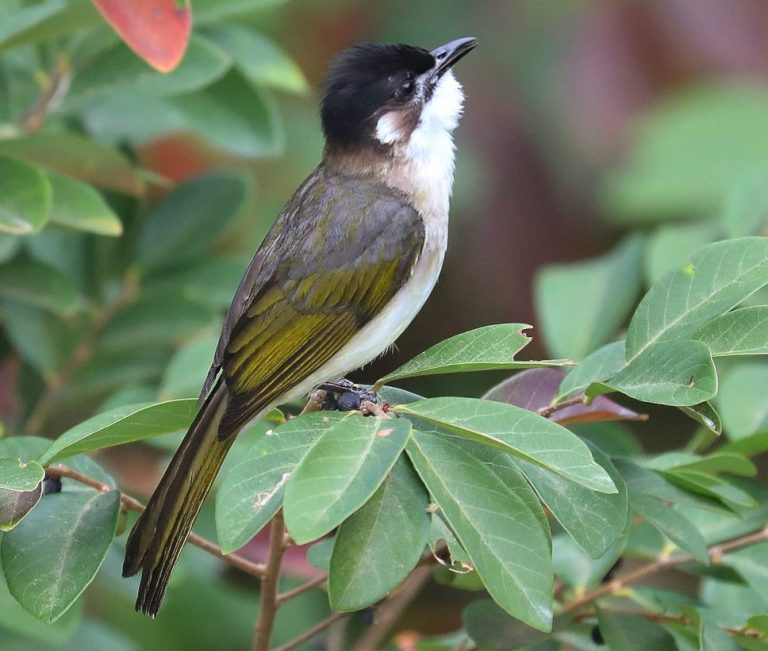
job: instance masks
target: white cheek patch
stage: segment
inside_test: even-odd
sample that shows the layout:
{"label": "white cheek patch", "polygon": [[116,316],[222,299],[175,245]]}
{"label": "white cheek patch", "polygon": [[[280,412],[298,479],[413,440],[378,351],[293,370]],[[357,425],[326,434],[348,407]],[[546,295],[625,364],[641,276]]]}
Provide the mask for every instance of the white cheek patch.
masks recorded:
{"label": "white cheek patch", "polygon": [[401,140],[404,136],[401,127],[399,117],[395,112],[391,111],[381,116],[378,120],[376,126],[376,131],[375,135],[377,140],[383,144],[392,144]]}
{"label": "white cheek patch", "polygon": [[458,126],[459,119],[462,113],[464,101],[464,94],[461,86],[450,69],[442,77],[435,88],[432,96],[424,108],[421,115],[421,122],[426,129],[435,131],[439,130],[452,131]]}

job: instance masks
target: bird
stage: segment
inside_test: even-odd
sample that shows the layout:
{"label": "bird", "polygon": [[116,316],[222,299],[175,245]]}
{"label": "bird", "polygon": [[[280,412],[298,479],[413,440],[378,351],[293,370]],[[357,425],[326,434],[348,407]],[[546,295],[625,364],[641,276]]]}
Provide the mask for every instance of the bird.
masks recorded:
{"label": "bird", "polygon": [[246,270],[227,313],[210,370],[201,389],[197,414],[127,540],[122,576],[128,577],[142,571],[135,609],[155,618],[160,608],[173,569],[205,499],[238,432],[260,419],[276,406],[305,395],[321,383],[338,378],[366,364],[390,348],[425,303],[437,281],[447,247],[449,204],[453,184],[455,147],[453,135],[463,111],[464,92],[453,72],[453,66],[477,45],[473,37],[455,39],[432,50],[408,44],[367,43],[350,46],[334,58],[321,85],[320,117],[325,143],[321,162],[287,201]]}

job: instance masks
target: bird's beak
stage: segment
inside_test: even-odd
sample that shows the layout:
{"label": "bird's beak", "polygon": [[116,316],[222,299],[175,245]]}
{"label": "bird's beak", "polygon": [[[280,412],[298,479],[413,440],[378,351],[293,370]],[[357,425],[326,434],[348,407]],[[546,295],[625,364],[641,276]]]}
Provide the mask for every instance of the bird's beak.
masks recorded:
{"label": "bird's beak", "polygon": [[435,66],[432,72],[433,78],[438,79],[457,62],[477,45],[477,39],[473,37],[466,37],[454,40],[431,51],[431,55],[435,58]]}

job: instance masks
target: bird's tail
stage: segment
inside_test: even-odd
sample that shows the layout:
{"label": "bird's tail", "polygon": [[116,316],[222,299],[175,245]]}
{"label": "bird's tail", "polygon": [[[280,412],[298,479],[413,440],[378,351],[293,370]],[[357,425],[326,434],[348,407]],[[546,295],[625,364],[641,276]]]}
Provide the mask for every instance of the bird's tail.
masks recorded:
{"label": "bird's tail", "polygon": [[157,614],[167,587],[170,575],[196,518],[235,437],[231,436],[224,440],[219,438],[219,426],[227,404],[225,388],[220,384],[203,405],[174,456],[146,508],[128,537],[123,572],[125,578],[143,570],[135,609],[153,617]]}

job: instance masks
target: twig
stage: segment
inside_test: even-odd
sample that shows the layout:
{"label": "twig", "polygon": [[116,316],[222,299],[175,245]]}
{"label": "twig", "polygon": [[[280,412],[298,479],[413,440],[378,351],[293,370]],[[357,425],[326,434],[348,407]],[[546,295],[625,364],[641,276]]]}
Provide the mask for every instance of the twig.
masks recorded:
{"label": "twig", "polygon": [[[601,585],[563,606],[560,613],[567,613],[578,609],[606,595],[615,593],[634,583],[663,569],[678,566],[694,560],[690,554],[680,555],[681,556],[661,558],[617,577],[612,580]],[[760,542],[768,541],[768,526],[765,526],[762,530],[722,543],[708,547],[708,556],[713,563],[718,563],[726,553]]]}
{"label": "twig", "polygon": [[[226,563],[252,576],[259,578],[263,577],[266,569],[264,564],[255,563],[236,554],[224,554],[216,544],[209,540],[191,532],[187,540],[192,544],[217,557]],[[93,488],[102,492],[110,492],[115,490],[111,486],[78,472],[73,469],[63,465],[54,465],[46,467],[46,472],[49,476],[66,477]],[[124,509],[143,513],[145,506],[131,496],[121,493],[121,504]]]}
{"label": "twig", "polygon": [[60,370],[47,382],[47,388],[26,421],[25,429],[26,435],[39,435],[42,431],[46,421],[56,400],[80,367],[90,360],[100,336],[116,313],[124,306],[133,300],[138,289],[139,276],[129,273],[125,278],[120,294],[111,305],[99,311],[94,317],[90,328],[84,335]]}
{"label": "twig", "polygon": [[44,77],[41,84],[41,91],[32,107],[23,115],[19,118],[18,123],[21,128],[29,132],[38,131],[42,126],[46,116],[50,111],[60,104],[69,89],[72,79],[72,71],[69,59],[66,55],[60,54],[57,58],[51,76],[46,76],[41,71],[40,76]]}
{"label": "twig", "polygon": [[577,405],[584,405],[586,399],[583,394],[579,394],[578,396],[550,406],[538,409],[536,413],[548,419],[550,416],[558,411]]}
{"label": "twig", "polygon": [[278,511],[272,521],[270,536],[270,544],[265,573],[262,579],[259,614],[255,629],[254,641],[252,647],[253,651],[268,651],[278,605],[277,600],[278,582],[284,553],[286,548],[285,529],[282,511]]}
{"label": "twig", "polygon": [[278,647],[273,648],[272,651],[290,651],[311,639],[335,623],[349,616],[352,613],[346,612],[336,612],[299,636],[288,642]]}
{"label": "twig", "polygon": [[321,575],[297,587],[280,594],[277,596],[276,601],[278,606],[300,595],[301,594],[325,583],[327,579],[327,575]]}
{"label": "twig", "polygon": [[394,592],[377,608],[374,623],[358,641],[351,651],[375,651],[381,648],[383,643],[391,628],[404,610],[417,595],[431,577],[431,568],[427,566],[418,566],[409,576],[398,590]]}
{"label": "twig", "polygon": [[[617,609],[611,609],[612,613],[637,617],[658,623],[677,623],[687,627],[693,624],[690,618],[683,615],[673,615],[665,613],[661,613],[645,611],[628,611]],[[747,627],[737,627],[722,625],[718,627],[732,635],[738,635],[754,639],[763,639],[768,637],[768,633],[755,629]],[[574,618],[574,621],[581,621],[595,617],[594,613],[584,613]]]}

